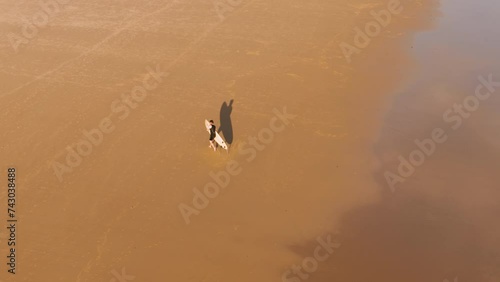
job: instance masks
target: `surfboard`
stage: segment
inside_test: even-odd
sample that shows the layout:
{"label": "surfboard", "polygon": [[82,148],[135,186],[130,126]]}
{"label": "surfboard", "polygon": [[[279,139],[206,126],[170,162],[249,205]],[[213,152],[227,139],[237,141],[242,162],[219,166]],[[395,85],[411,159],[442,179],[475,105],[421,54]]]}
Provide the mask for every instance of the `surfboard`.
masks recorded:
{"label": "surfboard", "polygon": [[[222,147],[223,149],[228,150],[228,147],[226,143],[218,133],[216,131],[216,136],[214,140],[216,141],[218,145]],[[208,132],[210,133],[210,130],[211,126],[209,121],[207,120],[205,120],[205,125]]]}

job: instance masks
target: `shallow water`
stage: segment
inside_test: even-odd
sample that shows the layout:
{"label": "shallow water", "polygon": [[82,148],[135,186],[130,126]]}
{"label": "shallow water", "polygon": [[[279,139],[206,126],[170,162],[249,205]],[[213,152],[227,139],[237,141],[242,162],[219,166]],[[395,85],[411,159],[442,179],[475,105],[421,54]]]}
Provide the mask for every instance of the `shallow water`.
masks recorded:
{"label": "shallow water", "polygon": [[[415,271],[429,274],[421,276],[429,281],[451,280],[458,276],[458,281],[500,281],[500,229],[497,224],[500,213],[500,176],[497,172],[500,160],[500,82],[500,59],[499,55],[500,45],[500,19],[498,15],[500,2],[491,0],[480,1],[444,0],[441,7],[442,14],[435,29],[416,35],[413,45],[413,55],[418,65],[416,72],[395,97],[385,118],[379,138],[374,147],[380,166],[374,175],[386,195],[383,206],[397,207],[397,212],[407,216],[398,216],[403,225],[397,226],[390,223],[386,228],[405,228],[404,236],[398,239],[406,242],[403,248],[407,260],[420,262],[410,267]],[[488,87],[484,81],[495,81]],[[388,251],[389,257],[399,251]]]}
{"label": "shallow water", "polygon": [[434,74],[444,70],[452,70],[453,62],[458,63],[461,61],[473,62],[472,66],[463,65],[454,71],[464,71],[473,69],[478,67],[498,67],[499,55],[498,47],[500,46],[500,32],[498,28],[500,21],[498,14],[500,11],[500,2],[492,0],[471,1],[463,0],[443,0],[441,9],[442,13],[437,29],[417,35],[414,44],[415,56],[422,65],[422,69],[428,74]]}

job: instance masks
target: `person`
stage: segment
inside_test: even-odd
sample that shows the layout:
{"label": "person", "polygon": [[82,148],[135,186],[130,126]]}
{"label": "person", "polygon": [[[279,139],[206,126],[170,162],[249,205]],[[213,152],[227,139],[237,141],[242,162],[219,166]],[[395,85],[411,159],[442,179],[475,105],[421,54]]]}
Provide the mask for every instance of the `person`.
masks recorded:
{"label": "person", "polygon": [[216,127],[213,120],[210,120],[209,122],[211,126],[210,128],[209,135],[210,133],[209,141],[210,143],[209,148],[213,148],[215,152],[216,151],[216,147],[215,140],[214,140],[216,136]]}

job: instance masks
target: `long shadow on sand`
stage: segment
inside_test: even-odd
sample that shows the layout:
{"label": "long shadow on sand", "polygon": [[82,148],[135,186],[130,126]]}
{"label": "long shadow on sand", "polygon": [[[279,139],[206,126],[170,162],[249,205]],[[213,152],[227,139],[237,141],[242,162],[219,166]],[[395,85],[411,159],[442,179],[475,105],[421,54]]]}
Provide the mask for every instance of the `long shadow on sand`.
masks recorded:
{"label": "long shadow on sand", "polygon": [[231,118],[233,99],[231,99],[229,103],[224,102],[221,107],[220,112],[220,126],[218,132],[221,133],[228,144],[232,144],[233,140],[233,130],[232,125]]}

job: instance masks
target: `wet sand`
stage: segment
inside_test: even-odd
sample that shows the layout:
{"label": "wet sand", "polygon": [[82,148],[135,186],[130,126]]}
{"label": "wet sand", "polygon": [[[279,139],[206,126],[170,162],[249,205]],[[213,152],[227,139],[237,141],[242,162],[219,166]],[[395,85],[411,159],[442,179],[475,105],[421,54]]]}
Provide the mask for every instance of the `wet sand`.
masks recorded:
{"label": "wet sand", "polygon": [[[429,261],[428,253],[409,257],[407,268],[400,268],[404,250],[419,248],[403,236],[412,229],[398,227],[422,222],[417,209],[406,212],[404,202],[387,199],[388,188],[374,176],[386,162],[379,156],[382,149],[372,150],[392,93],[401,88],[417,69],[410,52],[413,33],[431,28],[438,10],[437,2],[404,1],[404,9],[349,65],[338,44],[353,41],[353,27],[362,27],[373,18],[369,11],[385,8],[389,1],[359,0],[355,1],[293,1],[284,2],[244,1],[221,15],[216,13],[211,2],[147,2],[118,1],[108,4],[92,1],[67,3],[34,38],[14,53],[5,38],[0,41],[2,67],[0,91],[3,140],[0,149],[2,170],[14,165],[18,170],[19,262],[16,277],[0,274],[4,281],[112,281],[123,270],[137,281],[281,281],[283,272],[312,254],[317,244],[314,239],[339,232],[340,247],[307,281],[330,281],[334,280],[417,281],[420,261]],[[201,189],[211,181],[210,172],[222,172],[230,161],[238,162],[240,174],[230,177],[230,183],[187,223],[178,208],[181,203],[192,206],[193,188]],[[18,15],[35,15],[40,9],[36,4],[0,2],[3,33],[19,32],[23,24]],[[248,140],[270,126],[275,110],[285,110],[296,117],[253,155],[248,152]],[[232,141],[230,152],[210,152],[203,122],[207,117],[222,125],[226,139]],[[133,104],[124,94],[141,85],[150,67],[166,73],[156,78],[156,85]],[[68,153],[98,128],[104,132],[81,159],[67,159]],[[412,235],[424,239],[433,234],[424,228]],[[450,231],[462,231],[464,226],[450,219]],[[412,201],[420,197],[390,195]],[[379,244],[389,239],[399,242],[395,245]],[[381,144],[390,144],[382,132]],[[425,277],[440,277],[437,272]]]}

